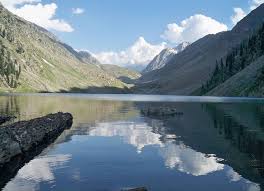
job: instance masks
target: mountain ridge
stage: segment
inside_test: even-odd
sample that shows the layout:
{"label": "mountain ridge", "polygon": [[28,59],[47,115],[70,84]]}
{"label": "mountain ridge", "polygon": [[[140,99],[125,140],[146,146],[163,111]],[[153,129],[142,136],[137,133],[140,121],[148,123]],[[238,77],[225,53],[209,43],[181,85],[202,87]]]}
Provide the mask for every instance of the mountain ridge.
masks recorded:
{"label": "mountain ridge", "polygon": [[262,26],[248,39],[244,41],[237,47],[227,54],[226,59],[222,59],[218,62],[214,71],[212,75],[208,81],[203,85],[197,93],[203,95],[203,94],[210,95],[238,96],[258,96],[262,97],[264,94],[264,82],[263,84],[264,74],[263,58],[264,54],[264,22]]}
{"label": "mountain ridge", "polygon": [[256,9],[238,23],[231,31],[221,32],[214,35],[208,35],[191,44],[183,51],[173,57],[167,65],[159,70],[144,74],[137,82],[135,91],[139,93],[171,94],[184,95],[190,95],[209,79],[210,75],[215,68],[215,60],[218,60],[222,58],[231,50],[238,45],[245,39],[249,37],[264,21],[264,3]]}
{"label": "mountain ridge", "polygon": [[172,57],[180,52],[182,52],[186,47],[190,45],[191,44],[187,42],[183,42],[174,48],[167,48],[163,50],[156,56],[155,57],[147,66],[142,72],[143,74],[146,73],[163,68],[171,59]]}
{"label": "mountain ridge", "polygon": [[[11,13],[0,4],[0,43],[1,41],[0,51],[4,52],[1,56],[3,63],[4,72],[0,76],[0,91],[5,92],[51,92],[70,91],[75,88],[87,90],[91,88],[102,89],[121,89],[119,90],[127,89],[127,84],[111,75],[96,65],[94,60],[83,60],[83,56],[76,51],[70,46],[60,41],[51,33],[45,29],[23,19]],[[19,68],[21,69],[19,74]]]}

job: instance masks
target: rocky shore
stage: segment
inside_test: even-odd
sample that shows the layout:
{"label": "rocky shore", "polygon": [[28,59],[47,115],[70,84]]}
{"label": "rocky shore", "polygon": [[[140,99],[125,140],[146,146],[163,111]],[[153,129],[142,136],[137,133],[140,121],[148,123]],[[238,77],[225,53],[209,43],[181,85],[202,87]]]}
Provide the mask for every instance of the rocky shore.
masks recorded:
{"label": "rocky shore", "polygon": [[10,125],[4,126],[0,128],[0,167],[4,166],[4,165],[12,160],[12,158],[19,156],[22,157],[28,157],[25,155],[35,149],[36,149],[47,142],[54,139],[54,137],[58,137],[64,130],[71,127],[73,118],[71,114],[67,113],[58,113],[54,114],[51,114],[44,117],[33,119],[29,121],[23,121],[15,123]]}

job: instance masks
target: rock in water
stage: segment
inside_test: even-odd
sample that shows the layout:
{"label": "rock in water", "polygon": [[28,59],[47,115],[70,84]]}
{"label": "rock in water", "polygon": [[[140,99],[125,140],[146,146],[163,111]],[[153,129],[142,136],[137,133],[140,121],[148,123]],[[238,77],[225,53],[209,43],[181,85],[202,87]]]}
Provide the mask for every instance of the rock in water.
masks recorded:
{"label": "rock in water", "polygon": [[144,187],[139,187],[141,188],[136,188],[123,190],[121,191],[146,191],[148,190]]}
{"label": "rock in water", "polygon": [[146,116],[155,116],[157,117],[168,116],[183,115],[183,112],[179,112],[177,109],[168,107],[150,107],[142,109],[141,108],[141,113]]}
{"label": "rock in water", "polygon": [[9,120],[16,118],[12,116],[0,116],[0,125],[7,122],[7,121],[11,121]]}
{"label": "rock in water", "polygon": [[28,121],[23,121],[15,123],[11,125],[4,126],[0,128],[0,166],[1,166],[10,161],[14,157],[20,155],[26,155],[26,153],[31,151],[42,145],[49,141],[49,139],[54,139],[54,137],[58,137],[64,130],[71,127],[73,119],[72,115],[68,113],[58,113],[56,114],[51,114],[44,117],[39,118]]}

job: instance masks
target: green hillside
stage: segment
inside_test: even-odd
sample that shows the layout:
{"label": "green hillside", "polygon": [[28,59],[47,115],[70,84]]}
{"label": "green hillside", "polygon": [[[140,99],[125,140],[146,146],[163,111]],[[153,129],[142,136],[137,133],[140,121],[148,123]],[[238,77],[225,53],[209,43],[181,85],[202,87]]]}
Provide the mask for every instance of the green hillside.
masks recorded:
{"label": "green hillside", "polygon": [[71,47],[59,41],[56,37],[46,30],[36,25],[26,21],[12,14],[1,5],[0,6],[0,63],[1,70],[0,75],[0,91],[5,92],[50,92],[69,91],[75,88],[87,90],[89,93],[89,88],[103,89],[105,88],[124,89],[127,85],[120,80],[109,74],[104,70],[93,63],[84,62],[81,56]]}
{"label": "green hillside", "polygon": [[225,58],[223,58],[219,61],[217,61],[215,69],[210,78],[206,83],[202,85],[201,89],[199,90],[201,95],[205,94],[210,95],[242,96],[263,96],[264,94],[263,87],[264,89],[264,65],[263,61],[264,49],[264,23],[251,37],[243,42],[237,47],[230,51]]}
{"label": "green hillside", "polygon": [[[219,84],[217,81],[224,81],[241,69],[237,68],[236,63],[230,65],[229,62],[233,62],[234,57],[233,53],[229,54],[232,50],[239,51],[240,45],[245,46],[245,41],[251,37],[253,33],[261,27],[264,22],[264,4],[262,4],[246,16],[234,26],[232,30],[208,35],[194,42],[183,51],[175,55],[171,59],[165,66],[160,69],[143,74],[141,78],[136,83],[135,90],[140,93],[163,94],[186,95],[202,95]],[[214,71],[216,67],[216,59],[217,61],[219,70],[225,68],[225,73],[222,79],[218,79],[220,75],[214,75]],[[252,62],[251,58],[247,58],[244,61],[244,68]],[[228,66],[225,67],[225,60],[228,53]],[[199,91],[202,85],[204,86],[203,92]],[[252,39],[250,43],[254,43],[254,39]],[[223,64],[221,69],[221,57]],[[254,51],[253,49],[247,51]],[[238,60],[234,61],[238,63]]]}

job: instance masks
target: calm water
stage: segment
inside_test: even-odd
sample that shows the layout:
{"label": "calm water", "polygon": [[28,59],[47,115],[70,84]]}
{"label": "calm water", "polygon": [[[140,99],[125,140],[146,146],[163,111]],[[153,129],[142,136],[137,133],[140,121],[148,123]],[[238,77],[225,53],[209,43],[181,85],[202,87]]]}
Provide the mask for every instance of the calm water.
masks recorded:
{"label": "calm water", "polygon": [[[138,187],[145,186],[151,191],[242,191],[259,191],[264,189],[264,102],[260,100],[244,100],[212,98],[157,96],[148,97],[144,96],[82,95],[54,95],[47,96],[33,95],[0,96],[0,113],[15,115],[21,120],[25,120],[60,111],[73,113],[74,123],[71,129],[65,131],[56,141],[16,172],[0,172],[0,189],[7,191],[55,190],[64,191],[80,190],[105,191],[119,191],[124,188]],[[150,107],[170,107],[177,108],[183,115],[171,117],[153,117],[143,116],[140,110]]]}

